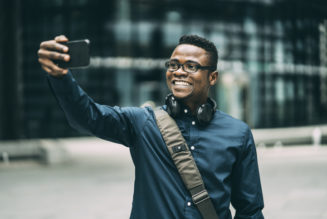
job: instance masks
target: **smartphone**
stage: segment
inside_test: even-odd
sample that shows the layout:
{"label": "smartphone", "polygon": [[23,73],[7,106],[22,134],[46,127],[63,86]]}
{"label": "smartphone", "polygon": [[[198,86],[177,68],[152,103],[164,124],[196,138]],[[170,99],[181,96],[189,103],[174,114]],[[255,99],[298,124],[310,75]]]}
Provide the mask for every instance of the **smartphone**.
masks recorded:
{"label": "smartphone", "polygon": [[61,43],[69,48],[68,54],[70,55],[70,61],[66,62],[61,60],[56,61],[59,67],[64,68],[79,68],[88,66],[90,63],[90,42],[87,38],[82,40],[69,41],[67,42]]}

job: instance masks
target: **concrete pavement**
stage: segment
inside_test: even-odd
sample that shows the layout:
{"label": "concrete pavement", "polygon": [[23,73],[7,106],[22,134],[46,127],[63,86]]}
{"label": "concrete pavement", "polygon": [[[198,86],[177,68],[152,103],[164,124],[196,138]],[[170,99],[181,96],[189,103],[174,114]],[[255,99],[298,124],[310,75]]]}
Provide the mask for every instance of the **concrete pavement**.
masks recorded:
{"label": "concrete pavement", "polygon": [[[32,161],[17,161],[6,164],[0,161],[0,219],[69,219],[73,218],[86,219],[119,218],[128,218],[130,213],[133,190],[133,182],[134,172],[128,149],[119,145],[92,138],[69,139],[62,143],[71,157],[70,162],[54,165],[45,165]],[[269,219],[309,219],[314,218],[327,219],[327,147],[300,146],[294,147],[258,148],[258,156],[265,202],[264,215]]]}
{"label": "concrete pavement", "polygon": [[265,202],[266,206],[264,212],[268,219],[319,219],[327,219],[327,147],[315,147],[311,146],[307,147],[302,146],[300,147],[272,148],[270,149],[258,149],[258,156]]}

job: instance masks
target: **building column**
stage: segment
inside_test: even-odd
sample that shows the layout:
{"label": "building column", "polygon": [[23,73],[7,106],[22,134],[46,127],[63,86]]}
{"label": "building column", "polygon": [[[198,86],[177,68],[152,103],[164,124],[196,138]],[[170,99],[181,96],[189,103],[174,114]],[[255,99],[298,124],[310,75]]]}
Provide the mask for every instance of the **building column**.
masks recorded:
{"label": "building column", "polygon": [[20,8],[20,0],[13,0],[11,1],[0,1],[0,28],[1,32],[0,37],[0,139],[15,139],[23,137],[22,135],[23,125],[22,115],[23,111],[22,104],[23,93],[22,72],[22,54],[21,47],[22,41],[21,37]]}

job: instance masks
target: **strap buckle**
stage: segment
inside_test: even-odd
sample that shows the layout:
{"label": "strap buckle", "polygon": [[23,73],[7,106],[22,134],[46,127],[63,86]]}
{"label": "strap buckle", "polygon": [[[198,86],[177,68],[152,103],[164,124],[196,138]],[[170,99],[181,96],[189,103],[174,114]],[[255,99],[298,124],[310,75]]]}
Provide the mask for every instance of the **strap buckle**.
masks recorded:
{"label": "strap buckle", "polygon": [[185,144],[180,144],[182,145],[179,145],[172,147],[173,153],[178,153],[183,151],[187,151],[187,148]]}
{"label": "strap buckle", "polygon": [[196,205],[200,204],[200,203],[209,199],[210,199],[209,195],[206,189],[205,189],[201,191],[200,192],[193,195],[192,196],[193,203]]}

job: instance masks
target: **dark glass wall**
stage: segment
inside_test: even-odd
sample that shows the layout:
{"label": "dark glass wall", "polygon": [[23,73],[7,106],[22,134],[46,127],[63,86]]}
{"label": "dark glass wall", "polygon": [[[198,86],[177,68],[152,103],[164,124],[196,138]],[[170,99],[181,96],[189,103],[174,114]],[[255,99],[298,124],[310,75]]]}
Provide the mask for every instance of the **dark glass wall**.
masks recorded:
{"label": "dark glass wall", "polygon": [[[1,32],[8,31],[12,35],[0,36],[0,51],[2,67],[0,72],[1,82],[0,113],[7,115],[1,118],[1,138],[35,138],[79,136],[80,134],[70,128],[49,89],[45,77],[37,61],[36,53],[41,41],[52,39],[59,34],[64,34],[70,39],[88,38],[91,42],[91,67],[72,72],[85,91],[98,102],[110,105],[116,104],[121,106],[140,105],[149,99],[160,105],[168,91],[165,85],[165,71],[162,64],[170,55],[182,34],[197,34],[212,40],[219,49],[219,62],[218,67],[220,75],[219,84],[213,89],[211,94],[217,101],[220,109],[247,122],[254,128],[308,125],[327,122],[327,88],[326,22],[327,3],[323,1],[261,0],[254,1],[192,0],[115,0],[111,1],[99,0],[25,0],[1,1]],[[5,55],[13,45],[15,49],[9,59]],[[11,66],[17,66],[14,70]]]}

